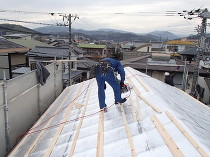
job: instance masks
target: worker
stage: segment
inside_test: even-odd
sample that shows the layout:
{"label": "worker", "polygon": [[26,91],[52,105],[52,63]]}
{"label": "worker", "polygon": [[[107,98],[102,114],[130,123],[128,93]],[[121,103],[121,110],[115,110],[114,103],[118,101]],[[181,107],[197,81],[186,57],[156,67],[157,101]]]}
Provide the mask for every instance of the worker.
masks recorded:
{"label": "worker", "polygon": [[[114,92],[115,103],[123,103],[127,100],[126,98],[122,99],[121,96],[121,87],[125,86],[124,84],[125,76],[125,72],[123,67],[119,61],[112,58],[105,58],[98,62],[96,69],[97,70],[96,74],[96,78],[98,87],[98,96],[100,109],[105,111],[106,113],[107,109],[107,105],[105,103],[105,92],[106,86],[105,81],[111,86]],[[115,74],[115,72],[119,73],[121,78],[120,83],[118,80]]]}

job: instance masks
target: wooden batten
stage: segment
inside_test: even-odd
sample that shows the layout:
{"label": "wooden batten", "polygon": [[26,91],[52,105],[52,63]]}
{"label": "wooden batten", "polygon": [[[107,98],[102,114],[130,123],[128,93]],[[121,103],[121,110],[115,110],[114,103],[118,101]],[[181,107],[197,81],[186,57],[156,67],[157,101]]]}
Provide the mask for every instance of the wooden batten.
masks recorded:
{"label": "wooden batten", "polygon": [[209,157],[209,156],[199,145],[190,135],[181,125],[182,124],[179,124],[177,120],[167,111],[166,110],[166,114],[177,127],[185,136],[191,143],[200,154],[204,157]]}
{"label": "wooden batten", "polygon": [[167,131],[160,122],[156,116],[152,116],[150,117],[153,122],[158,130],[163,139],[171,152],[175,157],[184,157],[184,155],[176,144],[174,140],[172,138]]}
{"label": "wooden batten", "polygon": [[124,124],[126,131],[126,132],[130,146],[131,151],[132,155],[132,157],[136,157],[137,156],[135,148],[133,142],[132,138],[128,125],[125,113],[123,108],[123,104],[121,104],[121,110]]}

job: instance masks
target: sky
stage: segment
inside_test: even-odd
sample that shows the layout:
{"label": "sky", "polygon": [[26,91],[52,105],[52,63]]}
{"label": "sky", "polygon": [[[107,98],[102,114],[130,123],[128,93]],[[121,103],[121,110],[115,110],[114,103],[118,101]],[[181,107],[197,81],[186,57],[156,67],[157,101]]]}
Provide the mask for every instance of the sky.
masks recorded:
{"label": "sky", "polygon": [[[33,1],[29,0],[5,0],[1,1],[0,10],[0,23],[6,23],[17,24],[32,28],[42,27],[46,24],[53,24],[53,25],[66,23],[67,19],[60,15],[65,15],[72,14],[72,28],[88,30],[107,29],[114,29],[137,33],[148,33],[154,31],[168,31],[177,34],[184,34],[188,35],[193,34],[197,34],[196,28],[201,24],[201,18],[194,16],[192,20],[188,20],[177,13],[183,13],[184,9],[188,11],[199,9],[199,8],[203,9],[207,8],[210,12],[210,0],[111,0],[93,0],[89,1],[85,0],[36,0]],[[209,25],[206,32],[210,32]],[[50,14],[48,13],[63,13],[61,14]],[[8,21],[6,20],[16,20],[16,22]],[[23,21],[25,22],[17,22],[17,20]],[[77,17],[74,21],[75,16],[79,17],[79,20]],[[44,23],[42,24],[36,24],[34,23]],[[210,23],[210,18],[207,22]],[[174,15],[172,16],[165,16],[167,15]],[[33,22],[31,23],[25,23],[27,22]]]}

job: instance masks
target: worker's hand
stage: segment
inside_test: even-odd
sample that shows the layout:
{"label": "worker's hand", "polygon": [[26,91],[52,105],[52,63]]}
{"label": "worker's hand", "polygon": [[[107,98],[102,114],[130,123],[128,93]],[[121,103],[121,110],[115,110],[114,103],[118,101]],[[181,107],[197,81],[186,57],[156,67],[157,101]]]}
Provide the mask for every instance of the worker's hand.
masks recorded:
{"label": "worker's hand", "polygon": [[120,82],[120,86],[121,88],[125,86],[127,86],[123,83],[125,82]]}

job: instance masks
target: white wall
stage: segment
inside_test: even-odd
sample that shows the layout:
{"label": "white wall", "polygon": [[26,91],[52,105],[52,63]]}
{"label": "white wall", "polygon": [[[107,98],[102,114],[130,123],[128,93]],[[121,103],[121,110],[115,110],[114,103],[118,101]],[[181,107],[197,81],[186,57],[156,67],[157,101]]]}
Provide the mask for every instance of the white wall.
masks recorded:
{"label": "white wall", "polygon": [[[45,86],[39,86],[37,80],[36,75],[36,71],[33,71],[25,75],[22,75],[13,79],[7,81],[6,84],[7,89],[6,89],[8,105],[9,109],[8,113],[9,127],[10,128],[9,133],[10,140],[11,146],[15,145],[17,137],[21,135],[27,131],[35,122],[39,117],[39,108],[41,113],[43,113],[55,99],[63,90],[62,75],[62,68],[61,63],[56,63],[59,64],[58,69],[56,68],[55,64],[51,64],[46,66],[50,74],[50,75],[46,82]],[[4,95],[2,86],[0,83],[0,142],[0,157],[4,156],[6,153],[5,128],[4,111],[3,105],[4,105],[3,99],[3,95]]]}

